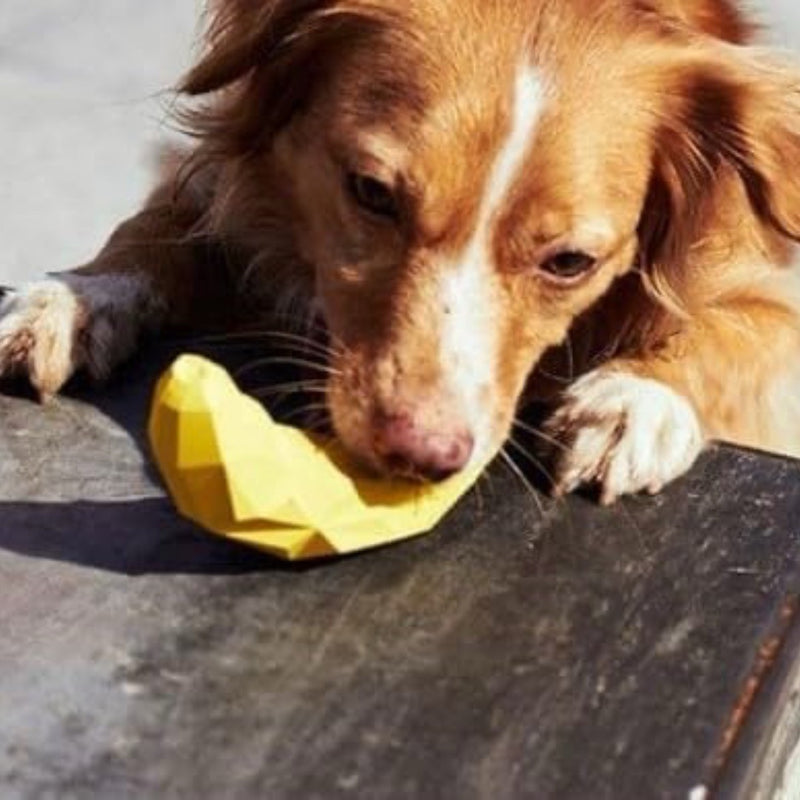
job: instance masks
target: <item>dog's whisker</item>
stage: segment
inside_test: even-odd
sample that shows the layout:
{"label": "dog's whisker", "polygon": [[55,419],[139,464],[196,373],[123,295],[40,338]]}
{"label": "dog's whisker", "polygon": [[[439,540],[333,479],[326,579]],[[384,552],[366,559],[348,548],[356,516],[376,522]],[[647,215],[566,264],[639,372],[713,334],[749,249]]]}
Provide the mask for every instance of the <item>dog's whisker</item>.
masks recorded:
{"label": "dog's whisker", "polygon": [[296,345],[299,351],[308,351],[313,354],[322,356],[326,358],[340,355],[340,351],[332,346],[302,335],[283,331],[257,330],[251,330],[199,337],[194,341],[211,344],[234,342],[246,342],[262,339],[278,340],[278,345],[286,347],[290,344]]}
{"label": "dog's whisker", "polygon": [[312,309],[301,315],[286,311],[274,311],[270,313],[270,318],[289,326],[296,330],[302,331],[308,335],[316,333],[330,337],[330,333],[326,325],[320,319],[320,315]]}
{"label": "dog's whisker", "polygon": [[326,403],[310,403],[293,410],[282,416],[282,421],[287,421],[303,414],[308,414],[315,411],[323,411],[327,412],[328,408]]}
{"label": "dog's whisker", "polygon": [[342,350],[331,342],[327,343],[319,341],[309,336],[286,331],[258,331],[257,333],[267,338],[294,342],[303,347],[308,347],[319,351],[327,355],[336,356],[341,354]]}
{"label": "dog's whisker", "polygon": [[302,382],[278,384],[273,386],[263,387],[247,391],[250,395],[259,398],[273,397],[277,395],[287,395],[291,393],[304,394],[318,394],[322,395],[327,394],[327,388],[323,382],[315,382],[323,385],[314,385],[310,382]]}
{"label": "dog's whisker", "polygon": [[515,418],[512,423],[514,427],[517,427],[523,430],[544,442],[565,452],[569,450],[563,443],[536,427],[522,421],[518,418]]}
{"label": "dog's whisker", "polygon": [[240,377],[253,371],[261,367],[270,366],[277,366],[281,365],[303,367],[325,374],[332,375],[341,375],[341,371],[331,367],[326,364],[303,358],[288,356],[278,356],[259,359],[249,363],[238,369],[235,373],[236,377]]}
{"label": "dog's whisker", "polygon": [[266,347],[280,351],[284,351],[316,359],[326,363],[330,361],[336,354],[321,347],[313,347],[307,344],[285,340],[272,340]]}
{"label": "dog's whisker", "polygon": [[545,467],[543,463],[518,442],[513,436],[509,436],[508,443],[538,470],[550,481],[551,485],[555,485],[555,481],[551,472]]}
{"label": "dog's whisker", "polygon": [[264,330],[256,329],[248,332],[243,332],[244,335],[256,338],[264,338],[293,343],[301,347],[306,347],[321,352],[327,356],[332,355],[339,355],[341,350],[328,343],[315,339],[311,336],[288,331],[276,330]]}
{"label": "dog's whisker", "polygon": [[571,377],[555,375],[555,374],[546,370],[540,366],[537,366],[535,371],[539,374],[555,382],[566,386],[572,383],[574,381]]}
{"label": "dog's whisker", "polygon": [[201,340],[191,340],[195,344],[207,344],[217,348],[244,349],[258,347],[268,353],[275,351],[276,355],[284,353],[295,354],[301,357],[308,357],[314,359],[318,359],[320,363],[327,363],[333,355],[320,349],[314,349],[294,343],[281,341],[271,342],[263,348],[255,337],[247,336]]}
{"label": "dog's whisker", "polygon": [[495,487],[493,480],[493,476],[491,470],[487,468],[481,474],[479,478],[480,483],[486,482],[488,491],[493,496],[496,494]]}
{"label": "dog's whisker", "polygon": [[331,425],[329,415],[320,415],[320,416],[311,420],[303,424],[303,430],[308,433],[318,436],[323,432],[329,434],[322,440],[325,442],[329,442],[336,438],[331,432]]}
{"label": "dog's whisker", "polygon": [[544,509],[540,498],[536,490],[504,447],[499,452],[504,463],[510,470],[521,482],[532,498],[541,516],[544,516]]}

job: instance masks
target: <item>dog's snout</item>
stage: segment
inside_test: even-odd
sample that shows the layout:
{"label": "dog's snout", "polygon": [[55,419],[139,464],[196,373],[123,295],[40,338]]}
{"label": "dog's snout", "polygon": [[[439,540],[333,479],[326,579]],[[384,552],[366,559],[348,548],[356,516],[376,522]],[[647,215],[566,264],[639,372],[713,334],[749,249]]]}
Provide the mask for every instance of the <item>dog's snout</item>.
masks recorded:
{"label": "dog's snout", "polygon": [[475,445],[474,436],[466,427],[457,425],[449,428],[440,425],[435,429],[427,427],[411,414],[405,413],[385,417],[378,423],[375,433],[375,449],[389,468],[401,473],[408,473],[435,480],[442,480],[458,472],[468,464]]}

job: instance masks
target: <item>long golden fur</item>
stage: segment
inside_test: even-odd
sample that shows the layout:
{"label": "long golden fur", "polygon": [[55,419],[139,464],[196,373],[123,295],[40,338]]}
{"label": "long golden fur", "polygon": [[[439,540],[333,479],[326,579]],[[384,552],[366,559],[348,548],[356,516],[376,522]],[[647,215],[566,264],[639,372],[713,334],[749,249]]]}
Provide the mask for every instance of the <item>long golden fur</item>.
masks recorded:
{"label": "long golden fur", "polygon": [[[81,310],[65,328],[29,310],[22,296],[7,302],[0,323],[0,370],[24,370],[44,395],[56,392],[76,367],[103,374],[132,349],[113,345],[114,319],[135,314],[143,327],[230,325],[255,317],[287,292],[317,304],[334,346],[327,400],[336,430],[350,449],[378,470],[439,476],[496,452],[508,434],[520,397],[534,395],[560,404],[545,434],[556,443],[556,484],[565,491],[586,480],[601,483],[606,501],[625,491],[655,490],[688,467],[704,442],[714,437],[800,455],[800,295],[793,243],[800,237],[800,72],[751,42],[755,29],[730,0],[274,0],[218,0],[211,16],[206,52],[179,88],[188,99],[181,121],[196,139],[194,150],[176,161],[142,213],[122,226],[101,255],[66,281]],[[125,307],[92,299],[91,279],[142,276]],[[520,112],[521,97],[536,113],[535,125]],[[102,337],[92,320],[105,316]],[[565,391],[565,380],[587,375]],[[71,347],[52,345],[68,335]]]}

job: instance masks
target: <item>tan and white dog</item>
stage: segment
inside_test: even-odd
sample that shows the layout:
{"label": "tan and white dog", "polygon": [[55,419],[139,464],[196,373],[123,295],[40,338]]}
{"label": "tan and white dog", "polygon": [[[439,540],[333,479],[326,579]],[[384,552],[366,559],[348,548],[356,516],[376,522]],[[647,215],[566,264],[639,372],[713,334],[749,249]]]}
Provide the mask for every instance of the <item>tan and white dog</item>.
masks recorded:
{"label": "tan and white dog", "polygon": [[[800,454],[800,292],[792,245],[800,234],[800,72],[750,43],[751,26],[728,0],[216,0],[205,55],[181,85],[182,93],[197,98],[184,120],[198,140],[195,150],[175,163],[140,214],[122,225],[92,264],[30,285],[7,297],[0,309],[0,373],[24,372],[43,397],[54,394],[77,369],[102,377],[133,352],[142,333],[183,326],[232,325],[259,314],[289,290],[317,308],[333,343],[326,399],[336,432],[350,449],[377,470],[438,478],[490,457],[508,437],[520,398],[530,392],[561,403],[546,427],[557,441],[556,489],[597,482],[607,502],[628,491],[655,490],[687,470],[710,437]],[[566,389],[554,376],[576,377]]]}

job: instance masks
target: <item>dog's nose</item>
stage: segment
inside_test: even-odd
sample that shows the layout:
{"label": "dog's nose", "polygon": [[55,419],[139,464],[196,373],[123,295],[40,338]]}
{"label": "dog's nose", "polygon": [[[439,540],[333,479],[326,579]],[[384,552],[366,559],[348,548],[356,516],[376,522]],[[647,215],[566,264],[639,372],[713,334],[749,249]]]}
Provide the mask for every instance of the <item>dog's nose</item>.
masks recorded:
{"label": "dog's nose", "polygon": [[436,430],[426,429],[409,414],[387,416],[378,424],[375,434],[376,450],[390,469],[403,473],[410,473],[435,480],[442,480],[456,473],[466,466],[474,450],[474,435],[462,425],[446,430],[441,427]]}

